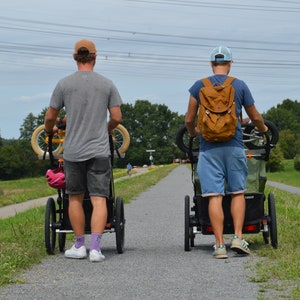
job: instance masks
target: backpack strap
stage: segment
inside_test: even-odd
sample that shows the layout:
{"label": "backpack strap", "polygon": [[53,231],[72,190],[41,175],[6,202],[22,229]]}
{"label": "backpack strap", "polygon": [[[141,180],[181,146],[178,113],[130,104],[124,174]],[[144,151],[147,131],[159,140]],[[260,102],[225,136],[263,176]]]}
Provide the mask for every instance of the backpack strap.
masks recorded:
{"label": "backpack strap", "polygon": [[233,82],[233,80],[236,78],[234,77],[228,76],[224,82],[223,85],[226,85],[224,86],[229,85]]}
{"label": "backpack strap", "polygon": [[[231,84],[235,78],[236,77],[228,76],[225,80],[222,85],[227,86]],[[203,84],[205,87],[212,86],[213,86],[213,85],[209,78],[205,78],[201,80]]]}
{"label": "backpack strap", "polygon": [[201,80],[203,84],[205,87],[209,86],[213,86],[213,85],[210,80],[209,78],[205,78]]}

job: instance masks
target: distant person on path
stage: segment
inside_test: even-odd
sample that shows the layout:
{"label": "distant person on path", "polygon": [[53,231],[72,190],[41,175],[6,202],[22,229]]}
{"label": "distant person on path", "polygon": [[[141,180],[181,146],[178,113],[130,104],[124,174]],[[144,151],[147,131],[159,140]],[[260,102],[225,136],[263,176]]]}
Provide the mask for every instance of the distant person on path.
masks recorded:
{"label": "distant person on path", "polygon": [[[91,40],[80,40],[75,45],[73,57],[77,64],[77,71],[59,81],[54,90],[50,101],[50,105],[45,116],[45,130],[48,135],[52,135],[54,130],[58,130],[54,126],[60,110],[65,107],[67,115],[66,136],[64,142],[64,168],[66,179],[66,192],[69,196],[69,215],[75,237],[75,243],[71,249],[65,251],[65,257],[78,259],[87,257],[84,232],[85,224],[85,217],[82,205],[85,192],[88,191],[93,207],[93,211],[91,219],[91,241],[89,255],[89,261],[96,262],[106,259],[101,252],[100,242],[107,220],[107,213],[106,200],[110,193],[111,155],[109,143],[109,136],[121,121],[122,116],[120,107],[122,103],[118,90],[111,81],[94,71],[97,53],[95,45]],[[108,112],[110,118],[107,120]]]}
{"label": "distant person on path", "polygon": [[131,176],[132,165],[129,163],[127,165],[127,175],[130,176]]}
{"label": "distant person on path", "polygon": [[[246,180],[248,173],[240,119],[238,122],[234,136],[229,141],[223,142],[208,142],[195,127],[195,122],[200,102],[199,92],[204,86],[201,80],[197,80],[189,90],[190,94],[188,109],[185,120],[187,129],[190,136],[194,137],[200,133],[200,149],[197,170],[200,180],[202,195],[204,197],[208,197],[209,201],[208,211],[215,238],[215,243],[213,255],[216,258],[228,258],[223,236],[223,229],[224,215],[222,207],[222,200],[225,193],[232,196],[231,211],[234,227],[234,234],[230,248],[240,254],[250,254],[247,242],[243,239],[242,232],[245,214],[245,199],[244,194],[246,187]],[[240,116],[243,107],[257,130],[262,133],[268,130],[262,117],[257,110],[254,104],[254,100],[248,87],[242,80],[235,78],[231,85],[234,87],[234,99],[236,103],[236,116]],[[229,74],[232,64],[232,54],[229,48],[221,46],[212,50],[210,59],[213,75],[208,77],[212,84],[217,85],[222,85]]]}

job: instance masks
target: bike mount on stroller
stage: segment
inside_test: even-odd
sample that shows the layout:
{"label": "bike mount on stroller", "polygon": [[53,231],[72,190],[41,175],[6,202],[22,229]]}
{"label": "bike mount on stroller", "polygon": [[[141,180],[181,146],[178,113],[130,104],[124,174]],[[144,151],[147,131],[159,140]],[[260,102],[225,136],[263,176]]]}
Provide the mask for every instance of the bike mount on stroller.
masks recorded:
{"label": "bike mount on stroller", "polygon": [[[261,134],[257,132],[251,122],[243,126],[243,139],[247,156],[248,172],[249,173],[246,184],[247,190],[245,194],[246,204],[246,210],[243,231],[244,234],[257,233],[262,232],[264,241],[267,245],[270,239],[271,245],[276,249],[278,245],[275,200],[273,193],[269,194],[267,199],[268,215],[265,211],[264,204],[266,198],[264,194],[265,185],[267,180],[266,173],[266,162],[268,161],[270,152],[276,145],[278,141],[278,132],[275,126],[272,122],[265,120],[265,123],[269,129],[267,133]],[[186,127],[182,126],[177,132],[176,141],[177,146],[185,153],[191,164],[192,174],[192,180],[194,192],[192,208],[190,202],[190,196],[186,195],[184,199],[184,250],[189,252],[194,245],[194,241],[197,234],[209,235],[214,233],[209,219],[208,210],[208,199],[201,196],[201,185],[196,170],[198,159],[200,141],[198,137],[193,139],[188,136]],[[224,195],[222,204],[224,213],[224,234],[230,234],[234,233],[233,221],[230,213],[231,199],[230,195]]]}
{"label": "bike mount on stroller", "polygon": [[[58,188],[57,191],[58,194],[56,202],[53,197],[48,198],[46,205],[44,229],[45,233],[45,246],[48,254],[55,254],[56,236],[58,234],[59,251],[63,252],[65,248],[66,238],[66,233],[73,233],[72,227],[70,221],[68,212],[69,202],[69,197],[64,188]],[[118,197],[115,196],[114,185],[113,170],[111,170],[110,187],[110,195],[107,199],[106,203],[107,207],[107,220],[104,233],[115,233],[116,239],[116,245],[117,253],[121,254],[124,250],[125,230],[124,205],[122,197],[118,196]],[[90,222],[93,208],[88,193],[86,193],[84,197],[83,205],[85,216],[85,234],[90,234],[91,232]],[[55,159],[51,150],[52,146],[52,140],[50,136],[48,144],[48,148],[51,165],[52,168],[63,167],[63,162],[61,158]],[[113,166],[114,150],[114,144],[112,136],[109,137],[111,156],[111,166]]]}

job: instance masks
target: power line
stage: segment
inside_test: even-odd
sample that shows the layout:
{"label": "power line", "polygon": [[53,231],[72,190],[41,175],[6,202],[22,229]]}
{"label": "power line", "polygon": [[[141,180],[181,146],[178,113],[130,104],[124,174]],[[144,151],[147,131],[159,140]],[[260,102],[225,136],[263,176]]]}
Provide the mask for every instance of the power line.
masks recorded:
{"label": "power line", "polygon": [[[178,6],[205,7],[223,9],[237,10],[258,11],[281,12],[285,12],[294,13],[300,11],[300,7],[292,7],[280,6],[276,7],[267,5],[254,5],[236,4],[225,3],[227,4],[221,3],[215,3],[199,1],[174,0],[154,0],[150,1],[144,0],[125,0],[129,2],[144,3],[142,4],[148,3],[149,5],[156,4],[169,5],[174,6]],[[277,1],[277,3],[286,5],[287,4],[300,4],[293,1]]]}
{"label": "power line", "polygon": [[[156,33],[137,31],[106,28],[85,26],[77,25],[72,25],[60,23],[56,23],[23,19],[10,18],[6,17],[0,16],[0,20],[12,21],[15,23],[21,23],[22,27],[15,26],[10,26],[4,25],[0,27],[7,30],[16,30],[32,32],[54,34],[59,34],[63,36],[78,36],[78,32],[76,35],[72,33],[68,32],[62,32],[61,28],[68,28],[72,30],[77,29],[97,32],[102,31],[106,33],[117,33],[126,34],[131,37],[126,38],[128,41],[132,41],[137,40],[135,36],[148,36],[166,38],[176,38],[186,40],[192,40],[225,41],[229,41],[226,39],[222,39],[218,38],[193,36],[186,35],[170,34]],[[283,42],[277,41],[275,42],[263,40],[264,41],[256,40],[251,40],[231,39],[231,43],[240,42],[249,43],[262,43],[270,45],[281,45],[286,47],[287,45],[294,46],[300,46],[300,43],[290,42]],[[26,25],[30,24],[37,25],[44,25],[52,27],[58,28],[58,30],[28,28],[24,28],[24,24]],[[110,40],[119,38],[117,36],[106,35],[101,38]],[[128,1],[135,1],[133,0],[125,0]]]}

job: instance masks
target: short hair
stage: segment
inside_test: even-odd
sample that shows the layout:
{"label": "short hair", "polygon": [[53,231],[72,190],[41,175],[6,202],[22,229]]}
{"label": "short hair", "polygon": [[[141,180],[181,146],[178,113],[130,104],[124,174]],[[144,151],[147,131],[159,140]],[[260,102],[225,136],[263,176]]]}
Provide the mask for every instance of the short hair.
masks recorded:
{"label": "short hair", "polygon": [[82,46],[79,50],[78,48],[78,52],[73,55],[75,61],[85,64],[84,63],[90,62],[96,59],[96,54],[94,53],[90,53],[87,48],[83,47]]}
{"label": "short hair", "polygon": [[[230,63],[232,61],[212,61],[212,65],[215,66],[222,65],[226,65]],[[220,54],[219,54],[214,57],[216,58],[224,58],[224,55]]]}

